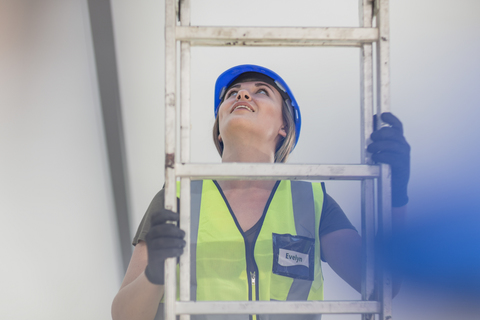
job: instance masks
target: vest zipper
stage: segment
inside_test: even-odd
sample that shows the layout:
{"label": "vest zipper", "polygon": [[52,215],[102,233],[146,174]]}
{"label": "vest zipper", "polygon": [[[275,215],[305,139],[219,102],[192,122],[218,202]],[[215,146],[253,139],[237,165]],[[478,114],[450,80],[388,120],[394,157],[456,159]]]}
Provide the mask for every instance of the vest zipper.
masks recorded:
{"label": "vest zipper", "polygon": [[[257,300],[256,287],[256,275],[255,271],[251,271],[253,272],[250,272],[251,286],[252,297],[252,301],[256,301]],[[256,320],[257,319],[256,315],[252,315],[252,320]]]}
{"label": "vest zipper", "polygon": [[[250,272],[250,281],[248,282],[249,290],[249,298],[252,302],[258,300],[259,294],[258,280],[255,278],[258,273],[258,267],[255,260],[253,252],[252,254],[253,258],[253,262],[255,270]],[[226,197],[218,183],[214,179],[213,181],[222,196],[235,223],[237,227],[244,239],[245,247],[245,252],[247,256],[250,251],[247,244],[245,233],[240,226],[236,217],[232,210],[228,201]],[[252,245],[252,250],[254,250],[256,242],[258,236],[261,231],[262,226],[271,201],[280,183],[279,179],[275,184],[268,199],[261,217],[261,225],[257,232]],[[257,320],[257,315],[250,315],[248,319]],[[248,267],[247,272],[248,274]]]}

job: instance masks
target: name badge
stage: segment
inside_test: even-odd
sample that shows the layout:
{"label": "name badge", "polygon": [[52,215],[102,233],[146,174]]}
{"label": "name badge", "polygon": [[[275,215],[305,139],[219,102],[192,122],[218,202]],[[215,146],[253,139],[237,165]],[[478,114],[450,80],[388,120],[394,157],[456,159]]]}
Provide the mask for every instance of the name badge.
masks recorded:
{"label": "name badge", "polygon": [[284,276],[313,281],[314,279],[314,275],[315,239],[301,236],[295,236],[288,234],[280,234],[272,233],[273,251],[273,265],[272,269],[273,273]]}

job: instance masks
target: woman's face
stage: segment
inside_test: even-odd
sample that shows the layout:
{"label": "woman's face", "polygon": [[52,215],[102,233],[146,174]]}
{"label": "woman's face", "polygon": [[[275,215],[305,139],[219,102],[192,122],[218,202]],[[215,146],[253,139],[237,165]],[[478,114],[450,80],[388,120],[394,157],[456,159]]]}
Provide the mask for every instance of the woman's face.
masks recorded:
{"label": "woman's face", "polygon": [[238,141],[241,139],[242,143],[270,143],[273,147],[274,152],[279,139],[286,136],[286,132],[284,128],[282,109],[283,100],[279,92],[271,85],[261,81],[250,81],[236,84],[227,91],[224,100],[220,106],[218,111],[219,119],[219,128],[220,134],[219,138],[226,147],[228,143]]}

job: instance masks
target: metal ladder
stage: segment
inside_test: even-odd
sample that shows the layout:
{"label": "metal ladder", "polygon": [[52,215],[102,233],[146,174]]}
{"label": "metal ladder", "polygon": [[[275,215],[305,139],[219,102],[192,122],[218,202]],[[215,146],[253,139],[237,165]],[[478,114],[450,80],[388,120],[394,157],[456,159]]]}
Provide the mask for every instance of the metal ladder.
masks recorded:
{"label": "metal ladder", "polygon": [[[165,21],[165,133],[165,208],[177,211],[176,188],[176,179],[180,178],[181,184],[180,197],[182,229],[186,232],[185,238],[187,245],[180,260],[180,301],[176,301],[176,258],[165,261],[165,320],[174,320],[178,314],[182,320],[190,319],[190,314],[312,314],[362,314],[362,319],[371,319],[377,317],[382,320],[391,320],[392,285],[391,277],[386,270],[374,270],[375,211],[378,219],[377,232],[378,237],[388,237],[391,232],[391,204],[390,169],[388,165],[373,165],[365,149],[373,128],[374,84],[373,43],[376,51],[376,112],[380,113],[389,111],[389,13],[388,0],[359,0],[360,16],[360,27],[354,28],[288,27],[278,28],[256,27],[208,27],[190,26],[190,0],[166,0]],[[362,301],[207,301],[195,302],[190,300],[190,180],[211,179],[253,179],[362,180],[362,224],[363,254]],[[249,46],[343,46],[361,47],[361,109],[362,163],[353,165],[329,165],[263,164],[194,164],[190,162],[190,48],[192,46],[203,46],[242,45]],[[180,158],[176,150],[176,99],[177,41],[180,41],[180,117]],[[375,291],[376,301],[372,300]]]}

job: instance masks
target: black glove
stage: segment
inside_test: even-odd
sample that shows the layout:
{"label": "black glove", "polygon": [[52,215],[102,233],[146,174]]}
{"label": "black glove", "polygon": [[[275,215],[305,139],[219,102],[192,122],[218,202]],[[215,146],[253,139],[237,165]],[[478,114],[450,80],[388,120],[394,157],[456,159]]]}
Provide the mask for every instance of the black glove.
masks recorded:
{"label": "black glove", "polygon": [[169,210],[161,209],[161,210],[152,214],[151,222],[151,226],[146,236],[146,241],[148,253],[148,264],[145,270],[145,274],[148,280],[155,284],[164,284],[164,263],[167,258],[178,257],[183,253],[183,249],[186,243],[183,239],[186,233],[174,224],[167,223],[167,221],[179,221],[179,215]]}
{"label": "black glove", "polygon": [[392,192],[392,207],[400,207],[406,205],[408,202],[407,187],[409,179],[410,169],[410,146],[407,142],[403,134],[403,126],[399,119],[389,112],[381,114],[381,120],[392,126],[389,127],[383,127],[371,134],[372,143],[367,147],[367,151],[372,153],[372,161],[383,163],[390,165],[392,174],[391,182]]}

